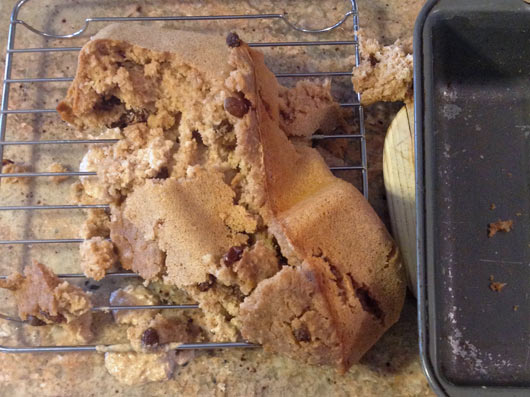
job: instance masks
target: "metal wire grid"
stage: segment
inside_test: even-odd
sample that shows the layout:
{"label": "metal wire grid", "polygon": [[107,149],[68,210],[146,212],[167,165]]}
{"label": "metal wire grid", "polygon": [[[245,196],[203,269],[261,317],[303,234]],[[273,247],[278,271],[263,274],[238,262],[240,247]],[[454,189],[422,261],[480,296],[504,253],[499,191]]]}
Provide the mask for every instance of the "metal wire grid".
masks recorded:
{"label": "metal wire grid", "polygon": [[[1,173],[4,146],[42,145],[108,144],[116,142],[116,139],[86,139],[5,141],[8,114],[19,114],[56,113],[56,109],[9,109],[10,84],[70,82],[74,77],[34,77],[11,79],[11,73],[14,55],[22,53],[70,52],[79,52],[82,47],[15,48],[16,31],[18,24],[40,36],[52,39],[65,39],[77,37],[84,33],[91,22],[201,21],[208,20],[252,20],[261,19],[280,20],[294,30],[306,33],[324,33],[334,30],[352,18],[352,40],[326,41],[251,42],[250,47],[322,46],[354,46],[355,54],[355,66],[359,66],[360,60],[358,37],[359,23],[356,0],[350,0],[351,9],[334,25],[320,29],[309,29],[296,25],[289,21],[286,14],[219,15],[201,16],[128,17],[96,17],[86,18],[84,26],[76,32],[66,35],[58,35],[40,31],[17,17],[21,8],[30,0],[19,0],[11,13],[8,35],[3,86],[0,109],[0,179],[18,177],[87,176],[96,175],[96,172],[45,172]],[[343,107],[352,108],[359,124],[359,133],[346,135],[314,135],[312,140],[326,140],[341,139],[356,140],[360,141],[361,157],[361,165],[330,167],[331,171],[347,171],[362,172],[362,192],[368,199],[367,157],[363,108],[360,103],[360,94],[356,93],[354,102],[339,104]],[[54,346],[16,347],[0,346],[0,352],[16,353],[86,351],[97,351],[96,345],[81,345],[79,346]],[[107,204],[79,205],[49,205],[0,206],[0,211],[63,210],[97,208],[109,209]],[[93,311],[168,309],[196,309],[199,305],[159,305],[157,306],[94,306]],[[227,342],[225,343],[190,343],[179,345],[178,350],[195,349],[208,349],[256,347],[256,345],[243,342]],[[0,245],[14,245],[81,243],[84,239],[71,238],[61,239],[0,240]],[[308,73],[276,73],[276,78],[336,77],[351,76],[351,71],[337,72],[324,71]],[[135,274],[127,272],[108,273],[106,277],[139,277]],[[72,279],[87,278],[82,274],[58,274],[59,278]],[[0,314],[0,318],[12,321],[23,322],[19,319]]]}

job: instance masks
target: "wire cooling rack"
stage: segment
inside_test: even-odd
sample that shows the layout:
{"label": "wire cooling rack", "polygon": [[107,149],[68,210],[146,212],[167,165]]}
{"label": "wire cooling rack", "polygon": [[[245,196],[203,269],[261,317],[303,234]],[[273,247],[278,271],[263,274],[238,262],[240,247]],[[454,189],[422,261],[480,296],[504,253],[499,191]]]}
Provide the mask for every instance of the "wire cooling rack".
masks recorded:
{"label": "wire cooling rack", "polygon": [[[6,178],[32,178],[61,176],[76,177],[96,175],[96,172],[39,172],[1,173],[5,146],[42,145],[54,145],[107,144],[117,141],[112,139],[23,140],[6,140],[7,116],[14,114],[33,114],[56,113],[55,109],[40,108],[28,109],[10,109],[10,87],[14,84],[53,84],[59,82],[69,82],[73,80],[72,76],[59,77],[33,76],[21,78],[12,78],[13,65],[18,54],[28,53],[69,52],[78,52],[82,47],[53,46],[34,48],[15,48],[17,29],[25,29],[52,42],[84,36],[90,24],[96,23],[121,22],[192,21],[268,20],[286,24],[292,30],[301,32],[311,38],[324,35],[351,21],[348,40],[319,40],[272,42],[249,42],[250,47],[306,47],[353,46],[356,67],[360,62],[358,36],[359,22],[357,5],[355,0],[346,1],[352,7],[333,25],[319,29],[308,29],[290,20],[286,13],[270,14],[189,16],[132,17],[110,16],[85,18],[82,28],[70,34],[60,35],[39,30],[19,17],[20,10],[31,0],[18,0],[12,12],[9,25],[2,96],[0,110],[0,183]],[[368,199],[367,158],[363,108],[360,103],[360,95],[356,93],[353,102],[341,103],[342,107],[352,108],[357,125],[358,134],[343,135],[313,135],[312,140],[326,140],[345,139],[359,142],[361,159],[361,164],[335,167],[329,167],[333,171],[343,171],[360,172],[362,176],[362,192]],[[46,352],[97,351],[96,345],[81,345],[77,346],[42,346],[18,347],[0,346],[0,352],[20,353],[25,352]],[[0,206],[0,211],[72,210],[78,209],[101,208],[107,209],[108,205],[102,204],[80,205],[54,204],[56,205],[36,205]],[[351,76],[351,71],[318,71],[309,73],[300,72],[284,73],[275,73],[277,78],[334,78]],[[0,245],[17,245],[81,243],[83,239],[71,238],[37,239],[0,240]],[[126,310],[179,309],[196,309],[198,305],[159,305],[157,306],[95,306],[93,311]],[[191,343],[179,345],[178,349],[207,349],[257,347],[253,344],[242,342],[228,342],[224,343]],[[108,273],[106,277],[139,277],[135,274],[127,272]],[[66,279],[81,279],[86,277],[82,274],[74,273],[57,275]],[[23,322],[17,318],[0,313],[0,318],[10,321]]]}

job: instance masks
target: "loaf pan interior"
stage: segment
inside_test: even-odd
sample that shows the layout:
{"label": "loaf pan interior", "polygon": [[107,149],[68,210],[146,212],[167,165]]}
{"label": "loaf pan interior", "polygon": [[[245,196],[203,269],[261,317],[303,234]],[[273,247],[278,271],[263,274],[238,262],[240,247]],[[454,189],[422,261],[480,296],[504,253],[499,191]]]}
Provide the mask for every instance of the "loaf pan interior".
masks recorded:
{"label": "loaf pan interior", "polygon": [[[530,13],[504,9],[483,10],[471,9],[435,9],[424,28],[424,144],[425,228],[426,266],[428,291],[430,356],[437,377],[450,388],[461,391],[450,394],[466,395],[474,389],[517,387],[530,387],[530,79]],[[498,220],[510,220],[514,222],[513,230],[488,237],[488,224]],[[499,291],[492,291],[494,281],[507,284]]]}

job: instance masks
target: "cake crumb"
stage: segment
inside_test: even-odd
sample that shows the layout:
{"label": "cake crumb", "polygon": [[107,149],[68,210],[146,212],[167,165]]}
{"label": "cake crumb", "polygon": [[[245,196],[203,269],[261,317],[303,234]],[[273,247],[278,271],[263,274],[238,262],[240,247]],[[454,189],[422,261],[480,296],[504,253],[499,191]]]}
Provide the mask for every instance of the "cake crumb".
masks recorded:
{"label": "cake crumb", "polygon": [[[48,172],[52,172],[56,173],[63,172],[68,172],[68,169],[63,165],[57,162],[55,162],[50,165]],[[69,176],[61,175],[59,176],[54,176],[50,178],[54,183],[58,184],[63,181],[69,178],[67,177]]]}
{"label": "cake crumb", "polygon": [[522,214],[521,212],[517,212],[515,215],[519,217],[523,215]]}
{"label": "cake crumb", "polygon": [[175,352],[137,353],[130,352],[128,353],[105,353],[105,367],[110,374],[122,384],[133,385],[144,384],[150,382],[159,382],[171,379],[175,366]]}
{"label": "cake crumb", "polygon": [[498,220],[498,221],[488,224],[488,237],[492,237],[498,232],[510,232],[513,228],[513,220],[505,220],[507,221]]}
{"label": "cake crumb", "polygon": [[[4,174],[23,173],[28,171],[29,167],[23,164],[17,163],[9,159],[2,159],[2,173]],[[27,183],[29,180],[29,178],[21,177],[9,177],[7,178],[3,178],[4,182],[8,184]]]}
{"label": "cake crumb", "polygon": [[80,246],[80,251],[81,267],[85,275],[94,279],[95,280],[101,280],[105,275],[107,271],[115,265],[117,261],[117,257],[114,251],[114,246],[112,242],[101,237],[97,236],[84,241]]}
{"label": "cake crumb", "polygon": [[496,209],[496,205],[493,203],[491,203],[490,208],[490,210],[495,210]]}
{"label": "cake crumb", "polygon": [[407,54],[402,43],[398,40],[394,44],[387,46],[382,46],[376,39],[364,39],[361,33],[360,38],[360,53],[362,58],[358,67],[354,67],[352,80],[355,91],[362,94],[361,100],[363,104],[367,105],[379,101],[386,101],[390,102],[403,101],[412,97],[413,65],[413,59],[411,54]]}
{"label": "cake crumb", "polygon": [[500,292],[507,284],[507,283],[498,282],[494,281],[494,276],[492,275],[491,274],[489,278],[490,282],[489,287],[492,291],[496,292]]}
{"label": "cake crumb", "polygon": [[513,307],[513,311],[518,311],[519,307],[519,305],[514,305]]}

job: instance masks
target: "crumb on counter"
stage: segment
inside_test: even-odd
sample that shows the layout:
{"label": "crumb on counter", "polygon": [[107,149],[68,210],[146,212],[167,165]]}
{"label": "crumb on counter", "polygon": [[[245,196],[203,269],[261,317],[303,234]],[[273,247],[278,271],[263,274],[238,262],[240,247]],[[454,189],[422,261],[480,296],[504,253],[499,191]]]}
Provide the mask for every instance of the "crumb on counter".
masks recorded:
{"label": "crumb on counter", "polygon": [[519,305],[514,305],[513,307],[513,311],[518,311],[519,307]]}
{"label": "crumb on counter", "polygon": [[[2,159],[2,173],[4,174],[23,173],[28,171],[29,167],[23,164],[17,163],[9,159]],[[29,182],[29,178],[21,177],[9,177],[7,178],[3,178],[4,182],[8,184],[25,183]]]}
{"label": "crumb on counter", "polygon": [[105,366],[109,373],[121,383],[129,385],[142,384],[150,382],[162,381],[170,379],[173,373],[175,366],[175,351],[170,352],[148,353],[105,353]]}
{"label": "crumb on counter", "polygon": [[105,276],[106,272],[116,264],[117,260],[117,256],[114,250],[114,246],[112,242],[101,237],[97,236],[84,241],[80,246],[80,253],[81,267],[85,275],[94,279],[95,280],[100,280]]}
{"label": "crumb on counter", "polygon": [[490,206],[490,210],[495,210],[496,208],[496,207],[495,203],[491,203]]}
{"label": "crumb on counter", "polygon": [[[57,162],[53,162],[50,166],[48,170],[50,172],[57,173],[64,172],[68,172],[68,169],[63,165]],[[54,183],[58,184],[69,178],[70,177],[63,175],[59,175],[61,176],[54,176],[50,178]]]}
{"label": "crumb on counter", "polygon": [[492,275],[491,274],[489,278],[490,282],[489,286],[490,290],[491,290],[495,292],[499,292],[508,284],[506,283],[498,282],[494,281],[494,276]]}
{"label": "crumb on counter", "polygon": [[505,221],[499,220],[495,222],[493,222],[488,224],[488,237],[492,237],[498,232],[510,232],[513,228],[513,220],[507,220]]}

